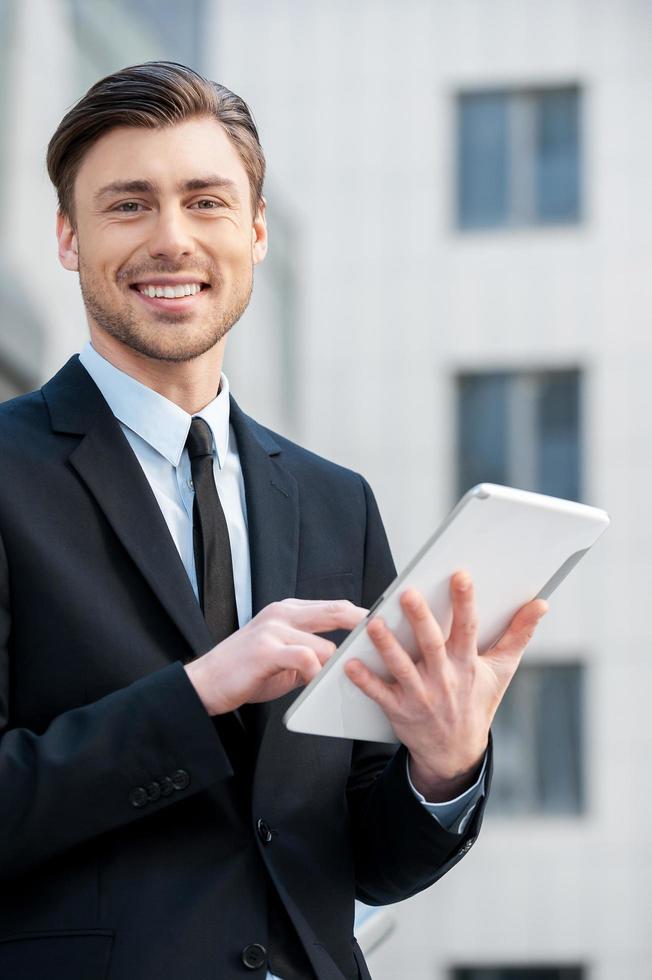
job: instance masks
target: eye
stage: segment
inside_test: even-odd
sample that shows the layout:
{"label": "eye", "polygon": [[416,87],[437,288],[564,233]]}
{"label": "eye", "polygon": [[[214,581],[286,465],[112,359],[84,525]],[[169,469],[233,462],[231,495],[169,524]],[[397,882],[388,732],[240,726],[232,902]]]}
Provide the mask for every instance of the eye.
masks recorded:
{"label": "eye", "polygon": [[126,202],[122,202],[112,208],[112,210],[127,214],[138,213],[138,210],[144,206],[139,202],[131,201]]}
{"label": "eye", "polygon": [[192,206],[199,210],[213,210],[225,206],[223,202],[219,200],[213,199],[202,199],[195,202]]}

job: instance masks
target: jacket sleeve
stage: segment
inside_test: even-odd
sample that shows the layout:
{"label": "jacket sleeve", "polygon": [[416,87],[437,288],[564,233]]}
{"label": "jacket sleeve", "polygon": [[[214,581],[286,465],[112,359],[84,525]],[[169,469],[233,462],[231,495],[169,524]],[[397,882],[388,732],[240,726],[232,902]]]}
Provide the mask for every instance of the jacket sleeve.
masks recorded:
{"label": "jacket sleeve", "polygon": [[[357,896],[367,904],[380,905],[404,899],[428,887],[455,865],[472,846],[479,832],[491,779],[491,743],[488,752],[484,800],[480,801],[462,834],[446,831],[418,800],[409,785],[406,768],[407,749],[401,745],[398,750],[383,744],[358,741],[354,743],[352,767],[347,792],[353,839]],[[376,502],[368,484],[363,480],[367,510],[364,577],[362,603],[370,608],[395,577],[396,572]]]}
{"label": "jacket sleeve", "polygon": [[[230,775],[232,771],[218,734],[180,663],[173,663],[93,703],[65,712],[54,719],[42,734],[12,725],[12,684],[17,665],[12,662],[11,586],[7,555],[0,538],[0,879],[6,880],[31,870],[46,860],[100,834],[128,824],[183,799]],[[29,662],[21,662],[20,670],[29,670]]]}

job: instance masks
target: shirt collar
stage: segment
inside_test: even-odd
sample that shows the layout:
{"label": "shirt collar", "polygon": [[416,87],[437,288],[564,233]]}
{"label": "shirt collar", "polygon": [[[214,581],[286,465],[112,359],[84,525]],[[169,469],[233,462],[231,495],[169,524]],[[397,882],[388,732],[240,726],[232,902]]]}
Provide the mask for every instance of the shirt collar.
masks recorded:
{"label": "shirt collar", "polygon": [[[88,341],[79,356],[80,361],[99,389],[116,418],[140,437],[176,467],[178,467],[190,427],[192,417],[177,405],[116,367],[100,355]],[[229,432],[229,382],[222,372],[218,396],[194,415],[204,419],[210,427],[220,469],[224,464],[228,450]]]}

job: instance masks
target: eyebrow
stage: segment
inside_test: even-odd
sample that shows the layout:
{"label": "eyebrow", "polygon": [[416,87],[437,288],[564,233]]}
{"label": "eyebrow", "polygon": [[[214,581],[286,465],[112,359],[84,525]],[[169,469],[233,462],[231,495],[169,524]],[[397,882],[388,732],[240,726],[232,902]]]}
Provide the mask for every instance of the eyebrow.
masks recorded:
{"label": "eyebrow", "polygon": [[[155,194],[160,192],[160,186],[152,180],[120,180],[114,181],[100,188],[93,196],[94,203],[98,203],[108,196],[124,193],[128,194],[147,193]],[[190,179],[176,184],[176,190],[180,193],[205,190],[216,187],[227,191],[232,194],[235,198],[239,198],[237,186],[234,181],[218,174],[211,174],[204,176]]]}

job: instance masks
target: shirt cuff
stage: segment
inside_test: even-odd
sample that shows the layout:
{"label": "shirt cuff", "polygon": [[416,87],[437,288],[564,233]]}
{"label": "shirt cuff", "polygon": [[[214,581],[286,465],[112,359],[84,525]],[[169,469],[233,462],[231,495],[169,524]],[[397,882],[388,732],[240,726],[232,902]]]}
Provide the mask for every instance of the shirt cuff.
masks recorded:
{"label": "shirt cuff", "polygon": [[487,752],[485,754],[481,770],[477,780],[468,790],[452,800],[440,803],[429,803],[425,798],[414,786],[410,778],[409,765],[409,753],[406,759],[406,773],[411,790],[422,805],[440,824],[442,828],[450,832],[462,834],[478,802],[485,795],[485,778],[487,762]]}

